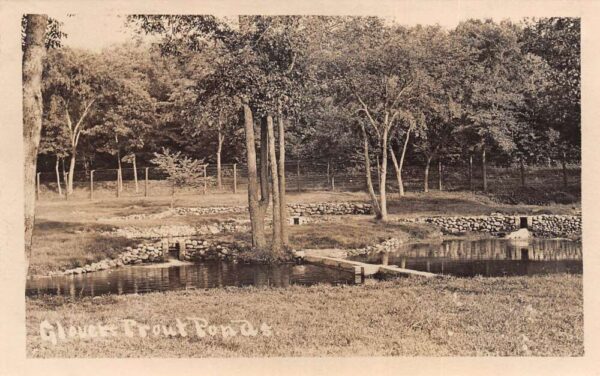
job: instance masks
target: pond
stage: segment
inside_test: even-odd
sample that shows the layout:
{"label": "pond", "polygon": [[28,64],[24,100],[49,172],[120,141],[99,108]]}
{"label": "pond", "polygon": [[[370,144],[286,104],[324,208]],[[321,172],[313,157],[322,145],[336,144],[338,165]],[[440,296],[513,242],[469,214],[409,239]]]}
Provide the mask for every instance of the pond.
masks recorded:
{"label": "pond", "polygon": [[173,266],[150,265],[119,268],[79,275],[32,278],[27,280],[26,296],[49,295],[58,295],[75,297],[94,296],[109,294],[123,294],[186,289],[201,289],[231,286],[262,286],[285,287],[291,285],[311,285],[319,283],[338,284],[352,284],[357,282],[353,273],[311,265],[297,265],[293,264],[269,265],[234,263],[217,261]]}
{"label": "pond", "polygon": [[434,244],[429,243],[407,244],[396,251],[388,253],[370,254],[352,257],[350,259],[363,262],[396,265],[403,268],[462,277],[471,277],[479,275],[492,277],[499,276],[512,276],[557,273],[582,273],[583,268],[581,243],[563,239],[543,239],[535,238],[528,241],[521,241],[502,239],[448,240]]}

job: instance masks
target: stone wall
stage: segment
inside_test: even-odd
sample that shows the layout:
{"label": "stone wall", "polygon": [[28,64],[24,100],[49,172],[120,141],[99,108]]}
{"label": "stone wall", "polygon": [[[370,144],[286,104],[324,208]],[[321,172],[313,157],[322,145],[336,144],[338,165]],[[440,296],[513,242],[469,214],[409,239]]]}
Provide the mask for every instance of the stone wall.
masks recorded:
{"label": "stone wall", "polygon": [[322,203],[292,204],[288,205],[289,210],[289,214],[291,217],[300,216],[331,215],[364,215],[371,214],[372,208],[370,204],[358,202],[326,202]]}
{"label": "stone wall", "polygon": [[154,227],[125,227],[119,228],[107,233],[113,236],[120,236],[128,238],[162,238],[171,236],[174,237],[179,237],[225,233],[245,231],[250,229],[249,221],[239,222],[241,221],[226,221],[224,222],[197,226],[185,225],[166,225]]}
{"label": "stone wall", "polygon": [[429,217],[412,219],[403,219],[403,221],[429,223],[438,227],[445,234],[461,234],[467,232],[487,232],[495,235],[508,233],[517,230],[520,226],[520,217],[527,217],[528,227],[534,236],[539,237],[565,237],[574,238],[581,236],[581,216],[557,215],[511,216],[499,214],[488,216]]}
{"label": "stone wall", "polygon": [[210,240],[187,239],[179,242],[178,246],[179,258],[183,260],[192,261],[215,260],[215,259],[226,260],[235,260],[243,248],[241,245],[235,243]]}
{"label": "stone wall", "polygon": [[[372,213],[372,208],[370,204],[359,202],[326,202],[322,203],[312,203],[288,204],[289,212],[289,217],[329,215],[366,215]],[[171,209],[158,213],[136,214],[121,217],[99,218],[99,220],[110,221],[120,221],[150,219],[161,219],[171,216],[194,215],[234,214],[247,212],[247,206],[224,206],[222,207],[182,207]]]}
{"label": "stone wall", "polygon": [[161,262],[165,261],[167,257],[168,249],[164,250],[169,244],[165,242],[158,242],[153,244],[140,244],[134,248],[130,247],[127,247],[124,252],[120,254],[114,259],[109,258],[93,263],[84,266],[66,270],[61,273],[65,275],[80,274],[91,272],[104,270],[116,267],[120,267],[126,265],[130,265],[146,263]]}

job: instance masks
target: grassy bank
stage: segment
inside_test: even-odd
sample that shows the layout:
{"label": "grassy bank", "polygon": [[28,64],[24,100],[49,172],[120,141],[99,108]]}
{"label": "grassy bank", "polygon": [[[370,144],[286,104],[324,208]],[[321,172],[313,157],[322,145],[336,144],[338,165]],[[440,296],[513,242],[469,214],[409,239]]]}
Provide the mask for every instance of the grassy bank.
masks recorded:
{"label": "grassy bank", "polygon": [[[524,356],[583,356],[583,297],[581,276],[551,275],[531,277],[426,280],[410,278],[346,287],[322,286],[275,289],[236,288],[158,293],[135,296],[111,296],[73,300],[69,298],[51,298],[27,299],[27,353],[29,357],[218,357],[241,356],[473,356],[477,355]],[[221,335],[197,337],[192,323],[188,323],[187,338],[179,335],[172,337],[148,335],[145,339],[136,332],[132,338],[125,336],[122,319],[132,319],[141,324],[175,326],[175,318],[185,319],[190,316],[206,319],[210,325],[228,325],[233,320],[247,320],[256,326],[266,322],[272,330],[272,336],[245,337],[240,335],[225,338]],[[59,340],[56,346],[40,338],[40,323],[46,319],[54,326],[58,320],[64,327],[94,324],[115,325],[117,335],[104,338]]]}

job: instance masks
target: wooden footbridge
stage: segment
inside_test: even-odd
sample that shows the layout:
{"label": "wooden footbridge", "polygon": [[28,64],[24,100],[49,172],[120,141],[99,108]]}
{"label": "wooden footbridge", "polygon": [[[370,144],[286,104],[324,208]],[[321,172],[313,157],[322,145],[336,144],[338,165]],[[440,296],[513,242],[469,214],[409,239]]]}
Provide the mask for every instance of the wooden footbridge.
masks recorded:
{"label": "wooden footbridge", "polygon": [[374,264],[360,262],[350,260],[340,257],[340,250],[332,249],[309,249],[305,251],[304,261],[311,264],[326,266],[351,272],[356,276],[367,277],[376,274],[403,276],[415,276],[429,278],[443,277],[442,275],[426,272],[402,268],[394,265]]}

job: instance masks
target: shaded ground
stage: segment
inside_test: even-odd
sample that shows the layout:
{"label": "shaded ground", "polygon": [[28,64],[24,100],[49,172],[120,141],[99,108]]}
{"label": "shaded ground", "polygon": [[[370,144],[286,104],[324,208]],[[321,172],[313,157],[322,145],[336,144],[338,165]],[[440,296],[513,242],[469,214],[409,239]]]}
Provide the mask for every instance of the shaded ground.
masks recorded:
{"label": "shaded ground", "polygon": [[[411,278],[346,287],[325,286],[257,289],[253,288],[235,288],[146,294],[139,296],[112,296],[75,300],[60,298],[27,299],[27,357],[219,357],[242,356],[468,356],[484,355],[514,356],[583,356],[583,300],[581,276],[552,275],[531,277],[423,280]],[[123,334],[122,319],[133,319],[142,324],[175,326],[175,318],[184,319],[191,316],[205,319],[212,325],[227,325],[232,320],[246,320],[257,326],[264,322],[272,328],[272,336],[245,337],[240,335],[226,338],[220,335],[197,338],[191,323],[187,326],[191,334],[186,337],[149,336],[143,339],[137,333],[130,339]],[[58,320],[63,326],[81,326],[99,323],[117,326],[117,337],[65,340],[55,345],[41,340],[39,329],[43,319],[55,326]]]}

